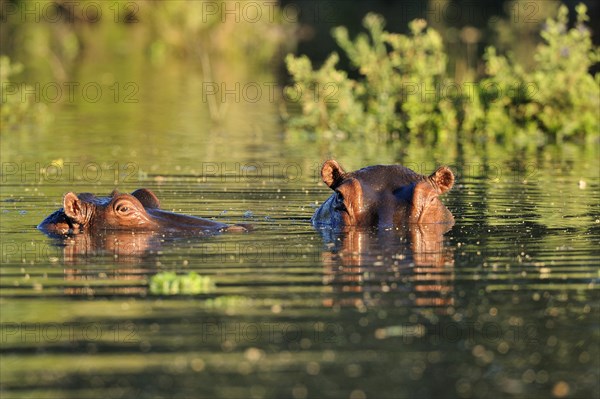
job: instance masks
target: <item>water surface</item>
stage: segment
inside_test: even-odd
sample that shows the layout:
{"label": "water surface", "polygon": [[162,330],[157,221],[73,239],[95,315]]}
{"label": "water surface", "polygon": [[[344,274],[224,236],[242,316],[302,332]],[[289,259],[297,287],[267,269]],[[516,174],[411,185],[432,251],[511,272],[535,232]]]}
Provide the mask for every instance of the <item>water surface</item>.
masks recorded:
{"label": "water surface", "polygon": [[[195,81],[156,72],[143,77],[139,104],[56,105],[54,124],[42,130],[2,133],[2,189],[0,194],[2,247],[1,286],[2,352],[0,375],[2,397],[36,398],[333,397],[359,398],[408,397],[596,397],[600,394],[598,299],[600,245],[600,200],[598,148],[569,146],[536,154],[505,152],[502,147],[476,149],[451,146],[431,151],[416,143],[402,149],[375,144],[348,143],[337,145],[300,140],[283,133],[275,103],[232,106],[230,119],[215,124],[208,117],[207,105],[192,95]],[[457,220],[447,233],[435,226],[387,231],[354,230],[333,234],[314,230],[308,222],[316,206],[330,194],[318,178],[318,164],[333,154],[349,169],[376,163],[402,162],[422,173],[430,173],[442,162],[454,166],[458,185],[443,199]],[[116,187],[127,192],[143,186],[154,190],[164,208],[226,222],[252,223],[257,228],[252,233],[177,238],[146,234],[126,235],[113,233],[96,240],[79,237],[58,241],[35,230],[35,225],[59,206],[66,191],[107,194]],[[197,295],[153,295],[148,288],[152,276],[165,271],[210,276],[216,283],[215,291]]]}

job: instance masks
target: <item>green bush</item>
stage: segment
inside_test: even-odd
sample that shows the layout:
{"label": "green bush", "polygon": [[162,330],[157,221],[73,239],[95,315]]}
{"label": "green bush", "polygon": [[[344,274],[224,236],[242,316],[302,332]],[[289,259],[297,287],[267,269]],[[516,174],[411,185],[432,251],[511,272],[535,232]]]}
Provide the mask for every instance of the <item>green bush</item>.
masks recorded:
{"label": "green bush", "polygon": [[452,120],[448,115],[452,111],[446,100],[439,101],[438,95],[424,97],[423,90],[435,89],[445,83],[446,58],[441,37],[434,29],[427,30],[425,20],[416,20],[410,23],[411,36],[384,32],[384,18],[374,14],[367,14],[363,23],[370,35],[361,34],[352,42],[345,27],[339,27],[332,30],[335,40],[345,52],[351,63],[365,79],[358,80],[349,79],[347,73],[335,68],[340,57],[334,52],[319,70],[314,70],[307,56],[295,57],[289,54],[285,61],[296,84],[287,88],[286,97],[293,99],[299,98],[302,108],[302,116],[292,118],[290,122],[292,127],[310,130],[315,128],[330,133],[340,131],[350,134],[363,134],[413,131],[421,133],[436,133],[446,131]]}
{"label": "green bush", "polygon": [[357,80],[349,78],[348,73],[335,69],[340,57],[334,52],[320,68],[315,70],[307,57],[288,55],[286,63],[295,85],[286,88],[286,98],[300,101],[302,113],[289,118],[289,127],[331,136],[397,137],[418,136],[433,140],[444,139],[461,131],[491,138],[523,137],[536,138],[543,134],[560,138],[575,135],[597,136],[599,128],[597,112],[599,105],[598,75],[594,78],[589,72],[590,67],[599,61],[598,49],[593,46],[589,31],[585,24],[588,19],[585,6],[579,4],[577,22],[574,28],[567,30],[568,13],[566,7],[561,7],[557,19],[549,19],[541,35],[544,41],[534,55],[537,66],[532,72],[526,71],[517,61],[497,54],[494,48],[487,49],[485,59],[487,76],[479,82],[471,84],[453,82],[447,75],[447,58],[441,36],[422,19],[410,22],[410,35],[403,35],[384,31],[384,19],[369,13],[362,22],[369,35],[361,33],[352,41],[344,27],[334,28],[332,35],[361,77]]}
{"label": "green bush", "polygon": [[585,24],[589,19],[585,5],[581,4],[576,7],[577,21],[574,28],[568,29],[568,10],[566,6],[561,6],[556,19],[548,19],[545,27],[541,34],[544,42],[537,48],[533,57],[536,64],[532,71],[526,71],[512,58],[497,55],[495,48],[488,48],[485,55],[488,78],[483,80],[483,85],[493,85],[500,88],[502,95],[495,101],[484,101],[486,117],[486,125],[493,126],[494,131],[500,133],[514,133],[518,130],[529,132],[543,132],[553,136],[560,142],[562,138],[577,135],[596,135],[600,129],[598,113],[600,108],[599,73],[594,77],[589,72],[590,68],[600,60],[600,51],[593,46],[590,31]]}

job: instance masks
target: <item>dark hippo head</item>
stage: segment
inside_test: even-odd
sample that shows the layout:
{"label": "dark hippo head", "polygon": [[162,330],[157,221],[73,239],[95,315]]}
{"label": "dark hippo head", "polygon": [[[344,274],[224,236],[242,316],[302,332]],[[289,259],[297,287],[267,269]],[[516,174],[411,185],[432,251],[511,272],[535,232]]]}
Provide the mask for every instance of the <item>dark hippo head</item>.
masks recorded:
{"label": "dark hippo head", "polygon": [[60,235],[101,230],[154,231],[177,232],[214,232],[230,230],[235,231],[246,231],[250,226],[235,225],[231,226],[226,224],[193,216],[177,214],[159,209],[160,203],[155,194],[147,189],[138,189],[130,194],[114,191],[107,197],[97,197],[90,193],[82,193],[78,195],[70,192],[65,195],[63,201],[63,207],[50,215],[36,227],[47,234],[56,234]]}
{"label": "dark hippo head", "polygon": [[316,211],[311,221],[316,226],[341,227],[345,226],[378,227],[384,228],[409,224],[444,223],[453,224],[454,218],[438,197],[452,188],[454,181],[454,175],[448,167],[442,166],[429,176],[423,176],[401,165],[380,165],[367,167],[353,172],[345,172],[335,160],[328,160],[322,167],[321,174],[323,181],[335,192]]}

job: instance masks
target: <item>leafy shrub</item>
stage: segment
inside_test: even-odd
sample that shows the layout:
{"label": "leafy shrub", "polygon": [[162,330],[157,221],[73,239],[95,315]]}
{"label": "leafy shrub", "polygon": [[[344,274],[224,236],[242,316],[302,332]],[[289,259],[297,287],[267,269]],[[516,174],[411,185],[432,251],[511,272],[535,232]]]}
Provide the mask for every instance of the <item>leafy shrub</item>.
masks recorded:
{"label": "leafy shrub", "polygon": [[564,137],[580,134],[595,135],[600,129],[598,112],[600,108],[599,73],[594,77],[589,72],[590,68],[600,60],[600,51],[593,46],[590,30],[584,25],[588,19],[586,5],[581,4],[576,7],[577,19],[575,26],[568,30],[568,10],[566,6],[561,6],[556,19],[548,19],[541,34],[543,41],[533,56],[536,65],[533,71],[525,71],[515,59],[498,55],[493,47],[486,50],[486,71],[489,77],[482,82],[500,88],[502,95],[495,102],[483,101],[486,114],[486,124],[499,133],[510,133],[519,128],[529,132],[541,131],[554,136],[560,141]]}
{"label": "leafy shrub", "polygon": [[441,36],[422,19],[410,22],[410,36],[385,32],[383,17],[369,13],[362,22],[369,35],[361,33],[352,41],[344,27],[335,28],[331,33],[361,77],[357,80],[349,78],[348,73],[335,69],[340,57],[334,52],[320,68],[315,70],[306,56],[287,55],[286,63],[295,85],[286,88],[287,98],[299,100],[303,114],[291,116],[289,128],[317,132],[325,135],[378,136],[395,137],[401,135],[420,136],[436,140],[463,131],[495,137],[516,137],[524,134],[530,138],[544,134],[555,135],[558,139],[576,134],[592,136],[598,135],[599,77],[594,78],[588,71],[600,58],[585,23],[588,19],[584,5],[579,5],[577,22],[574,28],[567,30],[568,10],[562,5],[556,20],[549,19],[542,34],[544,41],[534,55],[538,67],[529,73],[515,60],[497,54],[494,48],[486,49],[486,77],[470,88],[452,81],[446,74],[447,58]]}
{"label": "leafy shrub", "polygon": [[300,92],[303,115],[290,121],[292,127],[307,129],[315,128],[329,132],[341,131],[354,134],[373,132],[380,133],[413,131],[421,133],[435,133],[447,129],[449,105],[444,101],[439,101],[438,95],[426,96],[424,90],[437,90],[445,81],[446,58],[441,37],[435,30],[427,29],[425,20],[413,20],[410,25],[411,36],[384,32],[384,18],[374,14],[368,14],[362,22],[370,35],[361,34],[352,42],[345,27],[339,27],[332,30],[335,40],[345,52],[351,63],[365,79],[359,80],[350,79],[346,72],[335,69],[340,57],[334,52],[319,70],[314,70],[307,56],[295,57],[289,54],[285,61],[294,79],[295,85],[286,89],[287,98],[297,99]]}

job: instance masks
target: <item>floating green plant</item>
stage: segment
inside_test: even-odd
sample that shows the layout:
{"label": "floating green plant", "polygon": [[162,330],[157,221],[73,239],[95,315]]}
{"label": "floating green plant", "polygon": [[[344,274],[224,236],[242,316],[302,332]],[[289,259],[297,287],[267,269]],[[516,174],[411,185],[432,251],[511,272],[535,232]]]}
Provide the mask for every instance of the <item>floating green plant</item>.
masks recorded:
{"label": "floating green plant", "polygon": [[213,292],[216,287],[214,282],[211,277],[198,275],[197,273],[191,272],[185,275],[178,275],[173,272],[162,272],[152,276],[150,283],[150,293],[157,295],[180,295],[201,294]]}

